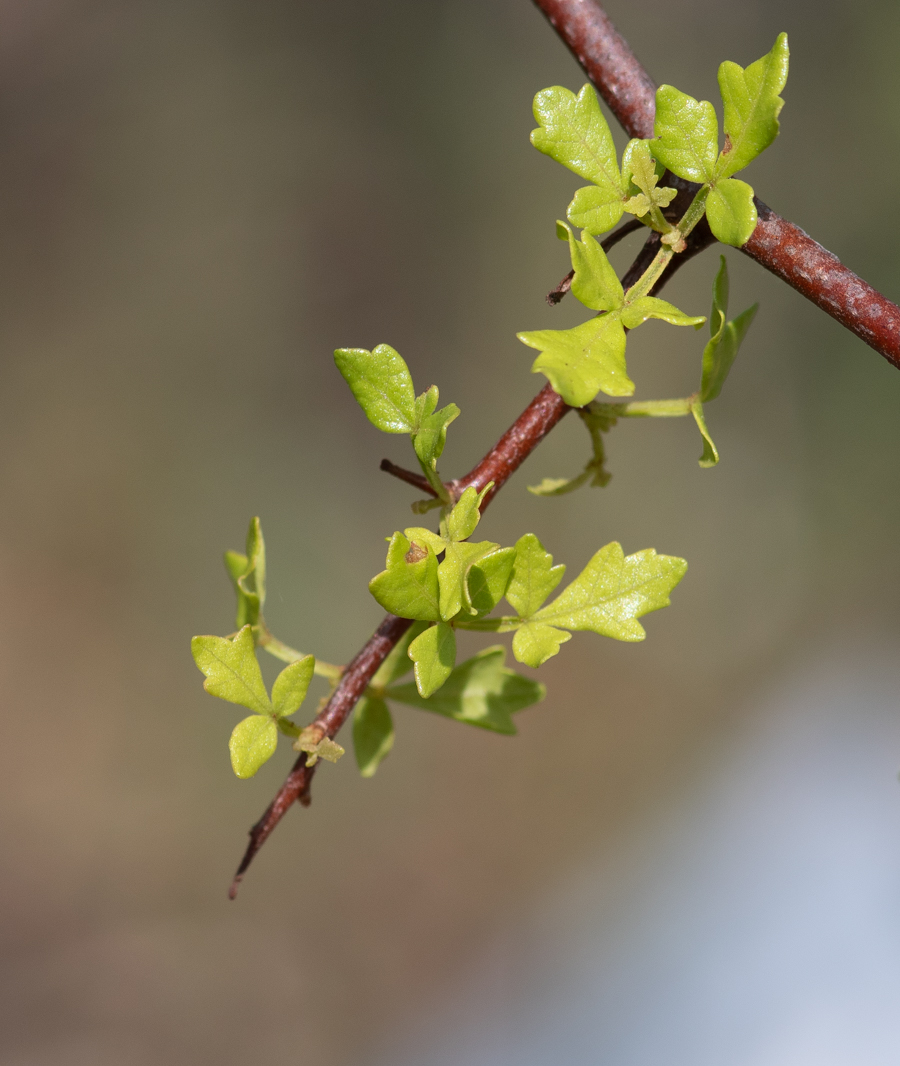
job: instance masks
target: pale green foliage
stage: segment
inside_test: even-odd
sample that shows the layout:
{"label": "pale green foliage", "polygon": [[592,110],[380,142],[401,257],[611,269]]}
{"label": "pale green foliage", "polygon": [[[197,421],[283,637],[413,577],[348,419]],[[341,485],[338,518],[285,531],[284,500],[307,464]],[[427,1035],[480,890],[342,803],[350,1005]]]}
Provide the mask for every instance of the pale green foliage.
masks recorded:
{"label": "pale green foliage", "polygon": [[572,291],[585,306],[605,313],[569,330],[545,330],[517,333],[518,340],[542,353],[533,363],[532,371],[546,376],[555,390],[570,406],[581,407],[593,400],[600,390],[613,397],[630,396],[636,387],[628,375],[625,357],[626,329],[633,329],[650,318],[657,318],[675,325],[701,325],[706,318],[686,315],[667,302],[650,296],[630,296],[625,293],[603,250],[593,237],[585,231],[580,242],[569,232],[570,253],[575,274],[572,283]]}
{"label": "pale green foliage", "polygon": [[405,617],[427,621],[440,621],[440,593],[438,583],[438,562],[433,549],[427,546],[417,545],[415,551],[409,539],[400,532],[395,532],[390,542],[386,560],[386,569],[370,581],[369,588],[376,601],[389,612]]}
{"label": "pale green foliage", "polygon": [[592,454],[581,474],[573,478],[544,478],[538,486],[528,486],[528,491],[537,496],[558,496],[573,491],[585,484],[595,487],[604,487],[610,480],[612,475],[606,468],[606,460],[604,436],[617,422],[617,418],[611,415],[601,406],[601,410],[595,410],[596,403],[577,410],[581,420],[588,430],[591,440]]}
{"label": "pale green foliage", "polygon": [[516,557],[511,580],[506,595],[507,600],[523,619],[529,617],[537,611],[562,580],[566,570],[565,564],[553,565],[553,558],[534,534],[525,534],[516,542]]}
{"label": "pale green foliage", "polygon": [[450,675],[455,665],[456,655],[456,638],[453,628],[446,623],[442,622],[428,628],[410,644],[408,654],[414,665],[415,684],[422,698],[428,698],[441,687]]}
{"label": "pale green foliage", "polygon": [[353,730],[354,752],[361,776],[368,778],[373,776],[381,762],[390,752],[394,743],[394,728],[389,708],[383,699],[373,696],[364,696],[358,703],[354,713]]}
{"label": "pale green foliage", "polygon": [[320,758],[335,764],[345,753],[345,749],[326,735],[320,726],[314,724],[301,730],[297,739],[292,746],[296,751],[306,753],[306,765],[310,767],[314,766]]}
{"label": "pale green foliage", "polygon": [[660,226],[658,217],[653,219],[646,218],[656,209],[663,211],[677,195],[676,189],[657,186],[666,169],[651,155],[648,143],[643,140],[633,139],[627,146],[623,155],[623,179],[629,184],[628,189],[631,195],[624,205],[626,211],[642,219],[655,228],[664,229],[669,228]]}
{"label": "pale green foliage", "polygon": [[774,141],[779,131],[778,116],[785,101],[778,95],[784,88],[788,77],[789,51],[786,33],[780,33],[771,51],[745,69],[727,60],[719,67],[718,80],[724,107],[724,127],[726,143],[718,162],[717,173],[718,177],[727,177],[745,167]]}
{"label": "pale green foliage", "polygon": [[729,284],[726,260],[722,255],[719,270],[714,285],[713,303],[710,318],[710,340],[704,348],[700,394],[701,401],[708,402],[718,397],[745,336],[760,306],[755,304],[731,321],[727,321],[727,314],[729,294]]}
{"label": "pale green foliage", "polygon": [[713,105],[707,101],[699,101],[670,85],[661,85],[656,93],[655,135],[649,146],[656,158],[667,168],[680,177],[703,184],[713,180],[718,152],[718,123]]}
{"label": "pale green foliage", "polygon": [[743,181],[731,177],[720,181],[710,190],[706,205],[707,220],[715,236],[724,243],[736,247],[741,247],[752,235],[758,220],[752,187]]}
{"label": "pale green foliage", "polygon": [[238,630],[247,624],[257,626],[265,599],[265,576],[266,572],[265,547],[259,517],[254,517],[250,523],[247,536],[246,555],[231,551],[226,552],[224,559],[226,567],[235,589],[237,600],[236,625]]}
{"label": "pale green foliage", "polygon": [[340,349],[335,352],[335,362],[369,420],[382,431],[392,433],[412,433],[416,427],[415,395],[412,379],[405,361],[393,348],[381,343],[372,352],[362,349]]}
{"label": "pale green foliage", "polygon": [[232,639],[213,636],[195,636],[192,641],[192,652],[196,664],[205,676],[204,687],[207,692],[222,699],[248,707],[255,715],[243,720],[233,731],[229,744],[233,769],[237,776],[242,778],[251,777],[274,752],[278,733],[278,720],[295,713],[303,702],[314,670],[314,657],[306,656],[286,667],[276,678],[271,701],[266,690],[256,656],[252,627],[248,623]]}
{"label": "pale green foliage", "polygon": [[495,608],[505,594],[510,582],[517,552],[514,547],[500,549],[491,553],[472,565],[467,575],[468,591],[468,601],[478,616],[485,615]]}
{"label": "pale green foliage", "polygon": [[542,700],[546,692],[543,685],[523,677],[504,667],[505,651],[502,647],[489,647],[455,668],[439,692],[428,699],[422,697],[415,685],[396,686],[387,690],[385,695],[389,698],[463,722],[501,733],[512,734],[516,732],[510,716],[520,710]]}

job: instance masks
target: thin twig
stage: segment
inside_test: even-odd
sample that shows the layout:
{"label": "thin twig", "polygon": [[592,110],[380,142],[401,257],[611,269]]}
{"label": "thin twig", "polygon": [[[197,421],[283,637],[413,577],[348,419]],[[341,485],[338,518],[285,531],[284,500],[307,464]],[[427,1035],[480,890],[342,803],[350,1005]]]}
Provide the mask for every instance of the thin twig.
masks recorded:
{"label": "thin twig", "polygon": [[434,497],[437,495],[434,489],[423,475],[408,470],[393,463],[389,460],[385,458],[380,462],[380,469]]}

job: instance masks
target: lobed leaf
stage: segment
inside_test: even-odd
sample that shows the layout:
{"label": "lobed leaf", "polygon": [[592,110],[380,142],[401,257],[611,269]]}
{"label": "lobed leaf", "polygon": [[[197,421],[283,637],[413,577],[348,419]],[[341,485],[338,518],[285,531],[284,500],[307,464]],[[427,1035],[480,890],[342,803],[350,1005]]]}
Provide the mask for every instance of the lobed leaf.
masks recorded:
{"label": "lobed leaf", "polygon": [[472,565],[467,576],[469,602],[479,616],[484,615],[493,610],[506,593],[510,583],[517,552],[514,546],[493,552]]}
{"label": "lobed leaf", "polygon": [[602,247],[588,232],[582,233],[583,241],[578,241],[569,227],[562,223],[557,223],[566,230],[574,274],[571,284],[571,291],[582,304],[595,311],[611,311],[621,308],[624,302],[624,290]]}
{"label": "lobed leaf", "polygon": [[192,652],[196,665],[206,677],[203,688],[212,695],[244,706],[261,715],[273,714],[273,708],[266,691],[255,652],[255,646],[251,627],[248,623],[233,639],[210,636],[195,636],[191,643]]}
{"label": "lobed leaf", "polygon": [[243,719],[234,729],[229,740],[229,748],[232,767],[237,777],[244,779],[254,776],[258,769],[276,752],[278,731],[274,719],[256,714]]}
{"label": "lobed leaf", "polygon": [[557,86],[543,90],[536,95],[534,102],[534,116],[541,126],[531,133],[531,142],[537,149],[593,183],[596,187],[591,208],[593,223],[592,232],[602,232],[613,227],[622,216],[625,191],[618,165],[616,148],[608,125],[602,113],[594,88],[587,83],[576,96],[570,90]]}
{"label": "lobed leaf", "polygon": [[517,337],[523,343],[542,352],[532,365],[532,372],[545,374],[556,392],[571,406],[581,407],[592,400],[600,390],[611,396],[627,396],[633,394],[635,386],[628,376],[625,357],[626,339],[624,329],[618,312],[609,312],[568,330],[544,330],[518,333]]}
{"label": "lobed leaf", "polygon": [[485,493],[480,493],[471,485],[463,493],[451,511],[447,519],[448,538],[452,541],[464,541],[473,534],[480,520],[480,506]]}
{"label": "lobed leaf", "polygon": [[553,558],[534,534],[528,533],[519,538],[515,546],[516,554],[510,583],[505,597],[521,617],[529,617],[538,611],[551,592],[557,587],[566,571],[564,563],[553,567]]}
{"label": "lobed leaf", "polygon": [[354,753],[362,777],[369,778],[374,775],[380,763],[390,752],[394,743],[394,730],[391,715],[387,705],[381,698],[366,696],[359,701],[354,712],[353,729]]}
{"label": "lobed leaf", "polygon": [[669,85],[661,85],[656,93],[655,137],[650,143],[650,149],[655,158],[673,173],[688,180],[704,183],[712,181],[715,175],[715,165],[718,154],[718,123],[713,105],[707,101],[699,101]]}
{"label": "lobed leaf", "polygon": [[715,237],[723,243],[736,247],[742,247],[753,234],[758,220],[752,187],[739,179],[727,178],[720,181],[710,190],[706,203],[706,212],[708,223]]}
{"label": "lobed leaf", "polygon": [[456,658],[456,640],[453,628],[443,622],[428,628],[411,642],[408,651],[409,658],[413,661],[415,681],[419,694],[424,698],[428,698],[442,686],[450,675],[454,667]]}
{"label": "lobed leaf", "polygon": [[571,634],[564,630],[540,623],[528,623],[523,625],[515,632],[512,645],[515,658],[520,662],[533,667],[538,667],[557,653],[561,644],[571,639]]}
{"label": "lobed leaf", "polygon": [[785,101],[778,95],[784,88],[788,77],[789,53],[787,33],[780,33],[771,51],[745,69],[730,61],[723,62],[719,68],[718,80],[724,106],[724,131],[726,135],[725,145],[716,166],[716,178],[726,178],[745,167],[774,141],[779,131],[778,116]]}
{"label": "lobed leaf", "polygon": [[447,544],[444,558],[439,566],[438,573],[440,592],[440,608],[442,620],[447,621],[454,617],[465,608],[467,613],[474,614],[478,612],[469,599],[468,582],[469,573],[475,564],[499,549],[500,545],[493,542],[452,542]]}
{"label": "lobed leaf", "polygon": [[422,698],[415,685],[408,684],[387,690],[386,697],[420,709],[431,711],[453,719],[504,734],[514,734],[516,730],[510,715],[544,699],[546,691],[544,686],[520,675],[504,666],[505,650],[501,647],[489,647],[455,668],[439,691],[429,699]]}
{"label": "lobed leaf", "polygon": [[427,627],[428,623],[423,621],[418,621],[413,623],[393,648],[373,677],[370,686],[377,688],[382,688],[412,670],[413,664],[407,653],[410,643]]}
{"label": "lobed leaf", "polygon": [[393,433],[412,433],[416,428],[415,396],[413,384],[407,365],[400,355],[390,345],[380,344],[372,351],[348,348],[335,350],[334,357],[338,368],[370,422],[382,431]]}
{"label": "lobed leaf", "polygon": [[402,533],[396,532],[391,539],[386,560],[386,569],[372,579],[369,584],[370,591],[378,603],[388,611],[401,617],[429,621],[440,621],[440,591],[438,583],[438,563],[434,551],[427,545],[412,544]]}
{"label": "lobed leaf", "polygon": [[671,304],[666,301],[655,297],[645,296],[636,299],[624,307],[621,313],[622,324],[628,329],[633,329],[651,318],[662,320],[670,324],[678,326],[692,326],[698,329],[707,319],[703,316],[689,316]]}

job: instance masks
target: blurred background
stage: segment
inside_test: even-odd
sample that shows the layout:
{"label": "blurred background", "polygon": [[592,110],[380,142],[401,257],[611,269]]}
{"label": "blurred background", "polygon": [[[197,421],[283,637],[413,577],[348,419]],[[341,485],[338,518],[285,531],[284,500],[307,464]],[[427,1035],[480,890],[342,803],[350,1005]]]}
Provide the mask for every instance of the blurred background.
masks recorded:
{"label": "blurred background", "polygon": [[[398,709],[396,749],[373,780],[360,780],[351,756],[316,776],[312,809],[291,812],[257,859],[234,904],[225,893],[247,836],[292,762],[288,745],[250,782],[231,775],[226,743],[239,711],[206,695],[188,650],[191,634],[230,632],[234,605],[220,553],[242,545],[249,517],[260,514],[269,547],[269,623],[284,641],[337,663],[354,655],[382,614],[364,585],[383,566],[384,536],[408,523],[412,490],[377,471],[382,455],[408,464],[408,444],[370,428],[332,365],[333,348],[391,343],[407,358],[416,382],[461,405],[441,466],[448,478],[466,472],[541,387],[515,331],[576,324],[584,316],[570,300],[551,310],[543,298],[569,268],[553,230],[579,180],[530,148],[531,96],[546,85],[581,86],[579,68],[529,0],[339,0],[3,0],[0,4],[0,280],[3,699],[0,1057],[5,1066],[130,1066],[256,1063],[320,1066],[595,1063],[788,1066],[896,1063],[900,881],[900,728],[897,717],[900,574],[900,376],[881,357],[738,252],[728,251],[734,312],[760,300],[762,307],[721,399],[706,412],[723,462],[701,471],[699,435],[687,420],[619,425],[609,437],[610,486],[553,500],[532,498],[524,486],[582,469],[587,435],[573,417],[550,436],[489,510],[483,533],[506,544],[528,529],[575,572],[608,540],[687,557],[691,566],[669,609],[647,618],[648,641],[631,646],[580,634],[541,670],[547,702],[520,715],[518,738],[498,737],[408,709]],[[900,296],[897,233],[900,8],[889,0],[608,1],[608,12],[656,79],[714,100],[719,60],[753,61],[786,29],[793,49],[781,140],[747,172],[760,195],[889,296]],[[697,386],[702,336],[652,322],[628,346],[639,399],[686,395]],[[680,273],[665,294],[689,313],[707,313],[717,258],[711,251]],[[624,241],[613,260],[623,270],[638,246]]]}

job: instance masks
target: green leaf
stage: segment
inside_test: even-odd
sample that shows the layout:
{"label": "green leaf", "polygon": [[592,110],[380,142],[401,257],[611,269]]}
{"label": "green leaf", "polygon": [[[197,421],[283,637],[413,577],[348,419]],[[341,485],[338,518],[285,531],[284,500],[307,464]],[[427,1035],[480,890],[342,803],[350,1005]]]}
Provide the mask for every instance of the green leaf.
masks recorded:
{"label": "green leaf", "polygon": [[440,591],[438,583],[438,563],[433,550],[426,545],[413,544],[401,533],[395,532],[390,542],[386,560],[386,569],[372,579],[369,584],[370,591],[377,602],[389,612],[402,617],[430,621],[440,621]]}
{"label": "green leaf", "polygon": [[532,494],[539,497],[560,496],[575,490],[590,480],[593,473],[591,469],[586,468],[582,473],[572,478],[543,478],[538,485],[526,486],[527,490]]}
{"label": "green leaf", "polygon": [[566,569],[564,564],[553,565],[553,558],[534,534],[529,533],[522,536],[515,545],[516,553],[512,576],[506,595],[508,601],[521,617],[529,617],[539,610],[546,599],[561,581]]}
{"label": "green leaf", "polygon": [[394,730],[391,715],[387,705],[382,699],[371,697],[363,697],[356,706],[353,723],[353,736],[355,757],[362,777],[369,778],[374,775],[380,763],[390,752],[394,743]]}
{"label": "green leaf", "polygon": [[650,149],[655,158],[675,174],[688,180],[704,183],[712,181],[715,175],[715,165],[718,153],[718,123],[713,105],[707,101],[699,101],[669,85],[662,85],[656,91],[655,137],[650,143]]}
{"label": "green leaf", "polygon": [[557,653],[561,644],[571,639],[571,634],[563,630],[539,623],[527,623],[516,630],[513,639],[513,652],[518,662],[537,668]]}
{"label": "green leaf", "polygon": [[448,543],[445,548],[445,556],[438,569],[441,617],[445,622],[454,617],[464,608],[470,613],[478,613],[470,602],[467,582],[471,567],[501,546],[493,542],[480,542]]}
{"label": "green leaf", "polygon": [[420,421],[412,438],[414,449],[422,466],[433,470],[444,449],[446,439],[447,427],[460,415],[460,409],[452,402],[440,410],[424,416]]}
{"label": "green leaf", "polygon": [[789,53],[787,34],[781,32],[770,52],[743,70],[738,64],[726,61],[719,67],[718,80],[724,106],[724,128],[726,140],[716,168],[717,179],[727,177],[745,167],[774,141],[779,131],[778,116],[785,101],[778,95],[784,88],[788,77]]}
{"label": "green leaf", "polygon": [[583,241],[578,241],[566,226],[572,264],[575,273],[571,285],[571,290],[578,300],[590,309],[598,311],[612,311],[622,307],[624,300],[624,290],[602,247],[589,233],[583,233]]}
{"label": "green leaf", "polygon": [[279,716],[289,716],[297,711],[305,698],[315,667],[315,658],[310,654],[284,668],[275,680],[272,691],[272,702],[275,714]]}
{"label": "green leaf", "polygon": [[691,410],[703,440],[703,451],[699,461],[700,466],[706,468],[717,465],[719,461],[719,455],[716,447],[708,431],[705,420],[702,401],[698,399],[691,403]]}
{"label": "green leaf", "polygon": [[626,339],[619,313],[609,312],[568,330],[544,330],[518,333],[517,337],[523,343],[542,352],[532,365],[532,372],[545,374],[556,392],[571,406],[580,407],[591,401],[601,389],[610,396],[627,396],[633,394],[635,386],[628,376],[625,358]]}
{"label": "green leaf", "polygon": [[479,616],[489,613],[505,595],[511,579],[516,556],[516,547],[503,548],[488,555],[472,566],[467,576],[469,601]]}
{"label": "green leaf", "polygon": [[592,232],[602,232],[613,227],[621,217],[625,191],[619,170],[616,150],[609,127],[601,111],[594,88],[586,84],[576,96],[568,90],[558,86],[539,91],[534,100],[534,116],[541,126],[531,134],[532,144],[540,151],[550,156],[577,174],[594,183],[597,188],[592,205]]}
{"label": "green leaf", "polygon": [[428,698],[442,686],[450,675],[454,667],[456,658],[456,640],[453,628],[443,622],[428,628],[410,644],[408,653],[414,664],[414,673],[416,685],[419,693],[423,698]]}
{"label": "green leaf", "polygon": [[637,617],[669,605],[669,594],[685,574],[687,564],[684,559],[656,554],[655,549],[647,549],[625,557],[620,544],[613,542],[598,551],[581,573],[552,603],[531,615],[531,621],[575,631],[588,630],[624,641],[643,640],[646,634]]}
{"label": "green leaf", "polygon": [[415,402],[415,423],[417,427],[424,418],[431,415],[436,409],[439,398],[439,390],[436,385],[432,385],[423,393],[416,397]]}
{"label": "green leaf", "polygon": [[714,284],[713,303],[710,319],[711,336],[704,349],[700,394],[701,401],[708,402],[718,397],[742,342],[758,310],[758,304],[753,305],[732,321],[726,321],[728,302],[728,277],[726,261],[722,255],[720,269]]}
{"label": "green leaf", "polygon": [[265,578],[266,568],[264,543],[259,517],[254,517],[250,522],[247,537],[247,555],[232,551],[226,552],[224,559],[226,567],[234,585],[237,598],[236,626],[240,630],[245,624],[258,625],[265,598]]}
{"label": "green leaf", "polygon": [[738,179],[728,178],[719,182],[710,190],[706,204],[707,219],[714,236],[723,243],[736,247],[742,247],[753,234],[758,221],[752,186]]}
{"label": "green leaf", "polygon": [[676,326],[693,326],[697,328],[707,321],[704,316],[689,316],[666,301],[655,297],[645,296],[636,299],[624,307],[621,313],[621,320],[626,329],[633,329],[651,318],[659,319]]}
{"label": "green leaf", "polygon": [[411,433],[416,429],[414,387],[407,365],[400,355],[389,345],[380,344],[372,351],[348,348],[336,350],[334,356],[338,368],[370,422],[382,431],[393,433]]}
{"label": "green leaf", "polygon": [[646,140],[633,139],[628,144],[623,155],[623,179],[631,195],[624,205],[624,210],[639,217],[645,216],[652,208],[665,209],[677,195],[677,190],[667,187],[658,189],[658,182],[665,171],[663,165],[651,155],[649,144]]}
{"label": "green leaf", "polygon": [[422,632],[427,628],[428,622],[419,621],[413,623],[390,652],[371,680],[370,685],[376,688],[382,688],[411,670],[414,666],[407,653],[410,643]]}
{"label": "green leaf", "polygon": [[307,754],[306,763],[308,767],[314,766],[320,757],[334,764],[346,753],[344,748],[325,735],[323,727],[313,724],[300,731],[298,738],[292,745],[293,749]]}
{"label": "green leaf", "polygon": [[234,729],[230,737],[229,746],[232,767],[237,777],[244,779],[254,776],[257,771],[275,752],[277,745],[278,728],[273,718],[251,715],[240,722]]}
{"label": "green leaf", "polygon": [[244,706],[261,715],[272,715],[273,708],[265,688],[256,655],[251,626],[246,624],[232,640],[215,636],[195,636],[191,643],[192,652],[196,665],[206,677],[203,688],[212,695]]}
{"label": "green leaf", "polygon": [[582,473],[571,479],[560,479],[546,478],[537,486],[528,486],[528,491],[537,496],[558,496],[573,491],[582,485],[588,483],[593,487],[604,487],[611,479],[612,475],[606,468],[606,460],[604,434],[617,423],[617,418],[603,410],[599,412],[591,409],[593,405],[578,410],[578,414],[590,433],[592,446],[592,457],[588,460]]}
{"label": "green leaf", "polygon": [[388,698],[425,710],[431,711],[459,721],[505,734],[512,734],[516,732],[511,715],[543,699],[546,691],[543,686],[504,667],[505,651],[502,647],[490,647],[455,668],[438,693],[426,700],[422,698],[414,685],[398,686],[385,692]]}
{"label": "green leaf", "polygon": [[463,493],[447,518],[447,526],[450,541],[462,541],[470,537],[477,527],[480,520],[480,506],[484,493],[480,493],[471,485]]}
{"label": "green leaf", "polygon": [[625,203],[611,204],[607,190],[592,185],[580,188],[575,194],[567,209],[567,217],[573,225],[592,235],[604,233],[616,224],[624,211]]}

